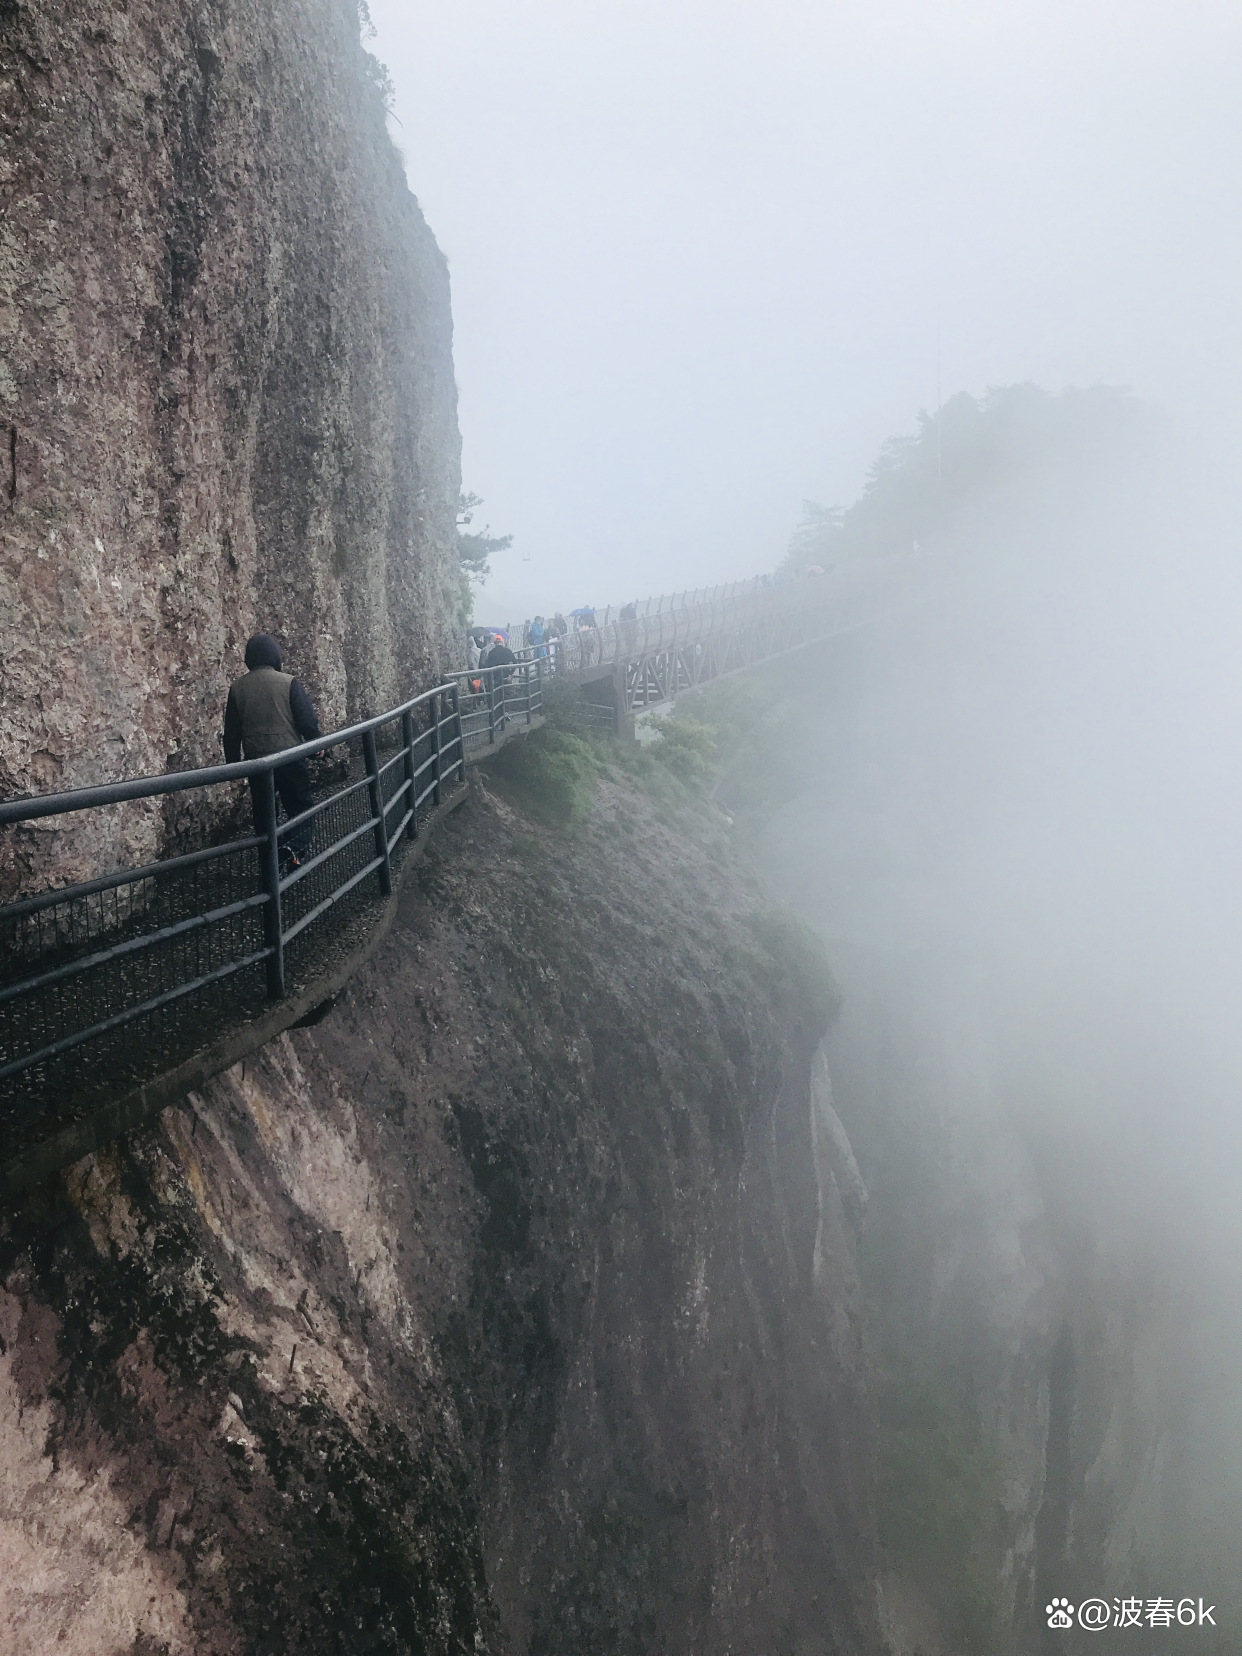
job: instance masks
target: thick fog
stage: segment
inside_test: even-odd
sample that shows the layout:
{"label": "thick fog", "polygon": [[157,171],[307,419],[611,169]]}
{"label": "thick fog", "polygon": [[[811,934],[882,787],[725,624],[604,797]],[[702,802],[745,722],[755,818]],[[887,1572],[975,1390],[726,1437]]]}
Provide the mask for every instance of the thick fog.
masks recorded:
{"label": "thick fog", "polygon": [[[373,0],[377,54],[389,65],[407,172],[452,263],[466,485],[487,499],[483,517],[517,538],[478,605],[489,619],[732,578],[777,564],[805,499],[848,506],[883,442],[955,392],[1018,384],[1130,386],[1151,416],[1093,464],[994,479],[921,548],[913,605],[881,627],[792,668],[799,777],[763,842],[772,877],[827,940],[846,1001],[835,1050],[843,1112],[868,1169],[864,1100],[888,1088],[887,1109],[988,1119],[939,1146],[1008,1143],[1028,1171],[979,1178],[979,1208],[1030,1201],[1012,1247],[1035,1287],[1006,1337],[1032,1366],[1077,1295],[1144,1326],[1113,1389],[1152,1439],[1115,1455],[1138,1491],[1109,1545],[1167,1561],[1178,1553],[1215,1585],[1235,1574],[1242,1466],[1238,1167],[1242,1164],[1242,687],[1237,385],[1242,382],[1241,9],[1232,4],[794,4],[434,7]],[[1157,1476],[1151,1442],[1179,1468]]]}
{"label": "thick fog", "polygon": [[[1064,1326],[1074,1327],[1081,1377],[1068,1409],[1081,1483],[1063,1533],[1085,1532],[1072,1568],[1060,1540],[1036,1565],[1043,1592],[1154,1591],[1170,1576],[1222,1597],[1218,1650],[1237,1649],[1242,1607],[1234,1601],[1242,1510],[1242,1214],[1237,1197],[1242,1154],[1242,665],[1236,633],[1242,606],[1242,517],[1234,481],[1158,423],[1082,474],[1028,472],[975,495],[922,558],[908,584],[918,603],[794,669],[799,777],[762,841],[768,875],[824,937],[844,988],[844,1013],[831,1050],[840,1107],[868,1175],[879,1180],[879,1232],[895,1226],[893,1193],[921,1214],[898,1292],[909,1321],[941,1318],[935,1334],[974,1375],[1014,1365],[982,1386],[981,1408],[1003,1440],[1024,1441],[1015,1375]],[[910,1144],[895,1180],[892,1149],[877,1151],[876,1109]],[[1108,1524],[1109,1573],[1090,1566],[1093,1519]],[[915,1281],[921,1253],[931,1280]]]}
{"label": "thick fog", "polygon": [[484,518],[517,540],[495,571],[484,609],[602,602],[750,573],[777,561],[804,496],[837,505],[853,500],[880,442],[949,392],[1031,380],[1043,385],[1124,383],[1212,433],[1233,420],[1242,354],[1237,90],[1242,12],[1231,0],[991,0],[933,5],[927,0],[612,3],[372,0],[374,50],[393,76],[393,138],[451,266],[466,486],[485,498]]}

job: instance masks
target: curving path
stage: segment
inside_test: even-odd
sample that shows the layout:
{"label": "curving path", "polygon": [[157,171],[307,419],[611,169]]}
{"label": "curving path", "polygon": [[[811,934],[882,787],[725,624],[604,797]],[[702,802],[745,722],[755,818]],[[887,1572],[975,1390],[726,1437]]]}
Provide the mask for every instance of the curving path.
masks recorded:
{"label": "curving path", "polygon": [[[576,687],[588,721],[622,729],[630,715],[723,675],[779,657],[872,620],[892,602],[892,566],[873,564],[827,577],[779,585],[763,580],[638,604],[537,650],[523,649],[517,667],[456,674],[376,717],[270,758],[0,803],[8,866],[21,869],[23,836],[62,832],[67,846],[82,813],[111,813],[112,834],[91,843],[142,843],[125,821],[189,824],[164,835],[165,856],[21,896],[0,910],[0,1124],[4,1137],[0,1189],[17,1189],[134,1125],[328,1002],[378,940],[395,912],[395,890],[438,818],[464,799],[467,765],[542,720],[549,680]],[[279,822],[272,771],[296,755],[319,765],[316,803],[302,817]],[[291,833],[312,831],[310,853],[295,867],[284,848]]]}

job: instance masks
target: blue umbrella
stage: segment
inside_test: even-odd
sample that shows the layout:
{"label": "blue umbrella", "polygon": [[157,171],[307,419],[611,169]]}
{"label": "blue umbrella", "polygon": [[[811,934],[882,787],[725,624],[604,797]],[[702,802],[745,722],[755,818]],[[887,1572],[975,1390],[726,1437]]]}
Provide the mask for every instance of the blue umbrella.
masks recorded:
{"label": "blue umbrella", "polygon": [[595,615],[595,610],[594,606],[583,606],[574,609],[569,612],[572,616],[589,615]]}

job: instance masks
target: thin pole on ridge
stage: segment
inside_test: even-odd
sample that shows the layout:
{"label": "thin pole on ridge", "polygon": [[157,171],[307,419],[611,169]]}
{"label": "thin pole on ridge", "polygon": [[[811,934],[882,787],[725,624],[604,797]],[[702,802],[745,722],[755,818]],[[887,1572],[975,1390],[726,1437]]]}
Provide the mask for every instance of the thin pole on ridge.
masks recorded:
{"label": "thin pole on ridge", "polygon": [[459,783],[465,781],[465,751],[464,728],[460,703],[460,683],[454,680],[451,691],[452,714],[455,724],[455,740],[457,748],[459,772]]}
{"label": "thin pole on ridge", "polygon": [[279,860],[274,772],[268,769],[253,778],[257,823],[262,842],[260,847],[261,881],[266,898],[263,908],[264,941],[268,951],[265,963],[268,999],[274,1001],[284,998],[285,986]]}
{"label": "thin pole on ridge", "polygon": [[363,747],[368,776],[368,792],[374,824],[375,851],[379,862],[378,874],[381,894],[386,897],[392,893],[392,883],[385,813],[383,808],[382,789],[382,780],[379,774],[378,757],[374,731],[369,729],[363,733]]}
{"label": "thin pole on ridge", "polygon": [[438,807],[441,801],[442,752],[441,737],[441,709],[440,698],[437,694],[431,701],[433,732],[434,759],[433,768],[434,787],[432,797],[433,805]]}
{"label": "thin pole on ridge", "polygon": [[403,769],[408,795],[408,806],[410,814],[406,829],[407,838],[414,839],[417,835],[417,787],[414,751],[415,737],[413,717],[409,710],[402,714],[402,738],[404,749],[404,762]]}

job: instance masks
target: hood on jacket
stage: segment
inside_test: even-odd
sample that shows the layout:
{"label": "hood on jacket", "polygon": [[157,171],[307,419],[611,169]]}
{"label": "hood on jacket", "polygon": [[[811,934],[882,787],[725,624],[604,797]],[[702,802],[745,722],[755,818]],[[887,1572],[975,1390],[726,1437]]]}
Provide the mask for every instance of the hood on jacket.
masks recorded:
{"label": "hood on jacket", "polygon": [[244,659],[247,669],[252,670],[264,667],[280,669],[282,662],[282,653],[276,641],[271,635],[260,633],[251,637],[246,646]]}

